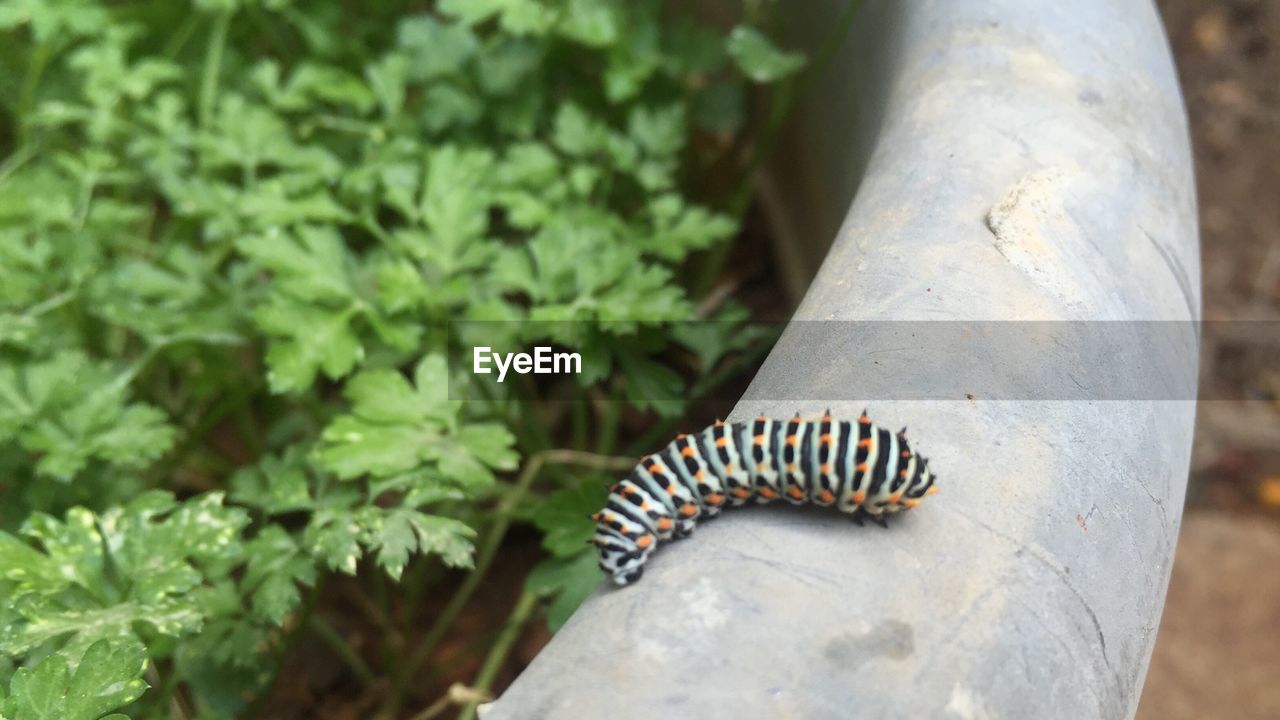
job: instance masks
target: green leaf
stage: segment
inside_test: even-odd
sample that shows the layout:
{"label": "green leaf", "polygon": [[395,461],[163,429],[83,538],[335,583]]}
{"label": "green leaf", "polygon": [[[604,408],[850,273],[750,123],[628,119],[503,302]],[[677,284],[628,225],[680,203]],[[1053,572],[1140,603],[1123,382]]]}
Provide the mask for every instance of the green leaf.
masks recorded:
{"label": "green leaf", "polygon": [[634,107],[628,117],[628,130],[630,135],[647,154],[662,157],[672,156],[683,148],[687,132],[684,116],[684,108],[677,103],[661,108],[651,108],[640,106]]}
{"label": "green leaf", "polygon": [[62,35],[68,35],[72,37],[97,35],[109,26],[106,9],[88,0],[64,0],[60,2],[49,2],[45,0],[8,0],[0,5],[0,29],[11,29],[27,24],[31,26],[33,36],[41,44],[47,43]]}
{"label": "green leaf", "polygon": [[577,104],[569,102],[561,105],[555,116],[553,135],[556,146],[570,155],[579,156],[589,155],[602,147],[605,139],[606,129],[602,123],[590,115]]}
{"label": "green leaf", "polygon": [[495,96],[505,96],[519,93],[524,89],[523,85],[533,79],[544,59],[544,50],[541,44],[525,38],[504,38],[494,46],[488,48],[477,58],[476,79],[480,86],[487,94]]}
{"label": "green leaf", "polygon": [[554,16],[554,11],[538,0],[441,0],[439,7],[442,12],[456,18],[469,25],[475,25],[497,15],[501,28],[514,35],[537,34],[543,32],[550,26]]}
{"label": "green leaf", "polygon": [[17,560],[13,565],[0,564],[0,580],[14,583],[20,612],[0,634],[0,652],[20,656],[45,643],[59,642],[63,654],[74,661],[97,641],[133,638],[138,627],[149,633],[178,638],[199,628],[204,616],[198,595],[192,592],[206,577],[228,573],[241,559],[240,533],[249,521],[244,511],[223,506],[220,493],[211,493],[177,504],[168,493],[153,491],[138,496],[124,507],[114,507],[96,515],[83,508],[73,508],[62,522],[45,515],[33,515],[22,532],[43,549],[21,549],[19,540],[0,532],[0,558]]}
{"label": "green leaf", "polygon": [[478,49],[478,43],[472,32],[465,26],[456,24],[442,24],[431,16],[423,15],[403,19],[398,27],[397,46],[407,57],[410,78],[415,81],[431,80],[459,73],[465,63],[475,55]]}
{"label": "green leaf", "polygon": [[579,483],[576,488],[557,491],[538,507],[533,516],[533,522],[544,534],[542,545],[556,557],[568,557],[580,553],[594,533],[595,525],[589,517],[603,507],[607,498],[607,493],[603,484],[591,481]]}
{"label": "green leaf", "polygon": [[310,387],[321,368],[328,377],[336,379],[349,373],[364,356],[364,348],[350,322],[353,313],[350,309],[334,312],[294,302],[281,298],[257,310],[253,316],[263,330],[276,337],[269,346],[266,358],[269,368],[267,380],[274,393],[299,392]]}
{"label": "green leaf", "polygon": [[471,541],[475,534],[474,530],[457,520],[424,514],[417,511],[400,508],[387,511],[369,531],[371,538],[370,545],[376,552],[377,562],[392,579],[398,581],[410,556],[416,552],[439,555],[442,561],[450,567],[471,567],[473,547]]}
{"label": "green leaf", "polygon": [[628,353],[619,356],[618,361],[626,382],[626,395],[629,401],[638,407],[652,409],[665,416],[676,416],[683,410],[684,390],[684,382],[675,372],[665,365],[653,359]]}
{"label": "green leaf", "polygon": [[768,339],[776,339],[779,329],[749,322],[749,312],[739,305],[729,304],[713,318],[706,321],[681,325],[673,328],[672,338],[694,352],[698,359],[699,369],[704,375],[710,373],[725,356],[733,352],[756,346]]}
{"label": "green leaf", "polygon": [[66,352],[46,361],[0,368],[0,439],[17,436],[23,447],[40,454],[35,466],[41,475],[69,481],[95,460],[105,461],[121,468],[141,468],[168,450],[174,440],[174,431],[161,411],[148,405],[128,402],[127,370],[123,375],[114,373],[106,367],[92,363],[80,353]]}
{"label": "green leaf", "polygon": [[355,294],[351,278],[352,262],[339,235],[330,227],[300,227],[295,236],[277,228],[260,235],[243,238],[236,242],[237,249],[262,267],[273,272],[281,289],[297,298],[310,301],[349,301]]}
{"label": "green leaf", "polygon": [[270,525],[246,545],[245,551],[249,562],[240,585],[248,591],[255,613],[275,625],[283,624],[285,617],[299,606],[302,600],[297,585],[313,586],[316,580],[316,570],[311,558],[301,552],[293,538],[279,525]]}
{"label": "green leaf", "polygon": [[429,133],[440,134],[448,130],[458,130],[475,125],[483,117],[485,108],[479,98],[469,91],[455,84],[447,83],[434,84],[428,89],[420,116],[421,122]]}
{"label": "green leaf", "polygon": [[492,175],[493,156],[485,150],[463,149],[450,145],[434,150],[428,162],[419,215],[428,232],[423,241],[409,246],[420,258],[432,260],[446,275],[481,266],[491,258],[495,248],[481,239],[488,229],[490,198],[488,179]]}
{"label": "green leaf", "polygon": [[270,514],[278,514],[313,508],[306,468],[302,459],[301,448],[295,446],[282,456],[270,455],[265,457],[254,467],[242,468],[231,477],[232,497],[237,502],[256,507]]}
{"label": "green leaf", "polygon": [[585,45],[596,47],[606,47],[615,43],[621,34],[623,19],[620,4],[615,0],[568,0],[558,27],[559,32],[565,36]]}
{"label": "green leaf", "polygon": [[648,204],[652,227],[640,239],[646,251],[662,259],[675,262],[684,259],[691,252],[708,248],[732,237],[738,230],[737,224],[728,216],[712,212],[699,206],[686,205],[678,195],[671,193],[656,197]]}
{"label": "green leaf", "polygon": [[[60,654],[49,655],[34,668],[19,668],[11,680],[10,700],[15,720],[97,720],[110,711],[127,705],[141,696],[148,686],[141,678],[147,662],[144,647],[136,641],[111,642],[103,640],[90,645],[73,673],[68,673],[68,659]],[[124,718],[121,714],[111,718]]]}
{"label": "green leaf", "polygon": [[599,585],[604,576],[597,563],[596,552],[585,548],[577,554],[566,558],[549,558],[534,568],[526,579],[525,586],[526,590],[541,597],[553,597],[547,616],[548,625],[553,632],[560,628],[577,608]]}
{"label": "green leaf", "polygon": [[771,83],[786,77],[798,71],[806,62],[804,55],[800,53],[782,51],[777,49],[770,39],[758,30],[747,25],[738,25],[731,32],[726,42],[727,51],[744,75],[758,83]]}
{"label": "green leaf", "polygon": [[317,455],[322,464],[341,478],[351,479],[367,474],[376,477],[389,477],[428,467],[437,468],[443,476],[466,488],[477,489],[493,482],[492,469],[506,470],[515,468],[517,456],[511,449],[515,439],[501,425],[458,423],[459,404],[447,399],[448,376],[444,358],[433,354],[418,363],[412,387],[403,376],[392,370],[365,371],[351,380],[345,393],[353,405],[351,413],[335,418],[323,432],[323,445]]}

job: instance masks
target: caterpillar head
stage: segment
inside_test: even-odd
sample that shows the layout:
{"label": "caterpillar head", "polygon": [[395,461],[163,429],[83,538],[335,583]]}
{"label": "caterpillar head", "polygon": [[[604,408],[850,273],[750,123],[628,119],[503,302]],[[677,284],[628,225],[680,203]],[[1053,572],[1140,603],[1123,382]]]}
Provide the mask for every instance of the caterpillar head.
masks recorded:
{"label": "caterpillar head", "polygon": [[903,493],[900,505],[902,509],[910,509],[919,504],[926,495],[937,493],[935,483],[937,476],[931,471],[929,460],[922,456],[918,456],[915,471]]}

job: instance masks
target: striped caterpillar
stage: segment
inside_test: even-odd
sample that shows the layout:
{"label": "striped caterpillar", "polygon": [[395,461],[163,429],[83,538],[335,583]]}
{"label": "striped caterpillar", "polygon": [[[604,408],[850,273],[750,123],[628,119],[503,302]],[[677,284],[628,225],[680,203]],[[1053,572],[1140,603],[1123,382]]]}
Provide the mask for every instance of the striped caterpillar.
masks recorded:
{"label": "striped caterpillar", "polygon": [[887,528],[886,516],[918,506],[924,496],[938,491],[927,459],[910,451],[904,428],[895,435],[872,422],[864,411],[855,423],[834,420],[828,411],[817,421],[802,420],[799,414],[785,422],[762,417],[751,422],[727,424],[718,421],[697,434],[679,436],[659,452],[643,457],[627,478],[611,486],[606,507],[591,518],[597,525],[590,543],[598,547],[600,568],[620,587],[639,580],[646,561],[660,541],[690,536],[700,517],[714,517],[723,509],[755,501],[762,504],[781,498],[795,504],[835,505],[860,525],[866,516]]}

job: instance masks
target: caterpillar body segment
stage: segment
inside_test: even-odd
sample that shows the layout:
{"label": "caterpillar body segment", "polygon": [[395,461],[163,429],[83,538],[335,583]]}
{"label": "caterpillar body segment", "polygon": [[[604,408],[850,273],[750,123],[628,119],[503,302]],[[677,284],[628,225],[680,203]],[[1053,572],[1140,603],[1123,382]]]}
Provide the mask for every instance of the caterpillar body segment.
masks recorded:
{"label": "caterpillar body segment", "polygon": [[700,519],[714,517],[726,508],[778,500],[835,507],[859,524],[868,517],[883,525],[886,517],[918,506],[925,496],[938,491],[927,459],[911,450],[904,428],[896,434],[873,423],[864,412],[856,421],[839,421],[828,412],[815,420],[759,418],[743,423],[716,423],[697,433],[679,436],[659,452],[643,457],[629,475],[611,488],[605,508],[591,517],[597,526],[590,542],[598,548],[600,568],[618,585],[627,585],[641,578],[644,564],[660,542],[689,536]]}

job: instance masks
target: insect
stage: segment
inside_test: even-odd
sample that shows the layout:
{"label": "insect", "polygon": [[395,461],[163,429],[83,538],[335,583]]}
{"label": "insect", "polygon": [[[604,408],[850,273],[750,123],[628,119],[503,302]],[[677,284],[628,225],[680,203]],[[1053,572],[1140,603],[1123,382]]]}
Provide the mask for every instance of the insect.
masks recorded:
{"label": "insect", "polygon": [[903,429],[895,434],[874,424],[865,412],[854,422],[834,420],[828,411],[819,419],[772,420],[763,416],[749,422],[726,424],[719,421],[698,433],[679,436],[659,452],[643,457],[627,477],[611,487],[605,508],[590,517],[597,525],[590,541],[598,550],[600,567],[620,587],[640,580],[645,562],[660,542],[690,536],[699,519],[714,517],[726,508],[781,499],[797,504],[834,505],[860,525],[868,517],[887,528],[885,517],[917,506],[925,496],[938,492],[928,459],[912,452]]}

